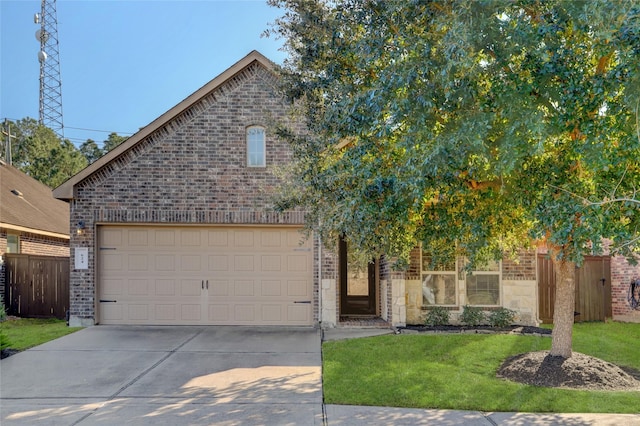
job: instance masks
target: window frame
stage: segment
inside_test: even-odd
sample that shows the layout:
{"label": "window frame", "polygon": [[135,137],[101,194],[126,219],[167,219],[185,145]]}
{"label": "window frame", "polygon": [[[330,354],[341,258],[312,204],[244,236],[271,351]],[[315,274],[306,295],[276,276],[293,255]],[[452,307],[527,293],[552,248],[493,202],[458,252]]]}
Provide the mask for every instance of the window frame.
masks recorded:
{"label": "window frame", "polygon": [[[429,255],[420,247],[420,279],[422,295],[422,302],[421,307],[427,309],[430,307],[455,307],[459,306],[459,289],[457,273],[458,262],[457,257],[453,262],[454,270],[438,269],[425,269],[430,265],[425,265],[424,258]],[[440,304],[436,303],[432,304],[425,304],[424,301],[425,297],[424,288],[425,288],[424,283],[425,277],[429,275],[453,276],[454,296],[454,304]]]}
{"label": "window frame", "polygon": [[[474,270],[469,274],[466,274],[465,279],[465,297],[467,302],[470,306],[487,307],[498,307],[502,306],[502,260],[494,262],[496,267],[493,271],[488,267],[484,269]],[[470,303],[469,296],[469,278],[474,276],[497,276],[497,300],[495,304],[474,304]],[[492,266],[491,264],[486,266]]]}
{"label": "window frame", "polygon": [[[19,234],[9,233],[7,233],[7,240],[6,253],[13,254],[19,254],[21,249],[21,239]],[[9,241],[10,237],[15,237],[15,243],[10,243]],[[10,247],[14,245],[15,245],[16,249],[16,252],[10,251]]]}
{"label": "window frame", "polygon": [[[250,168],[266,168],[266,130],[264,126],[258,125],[251,125],[246,128],[245,133],[246,162],[246,166]],[[252,139],[252,131],[256,130],[260,130],[261,132],[255,134],[261,134],[262,136],[261,141],[259,141]],[[261,161],[259,164],[252,164],[252,155],[257,155],[261,155]],[[256,142],[261,144],[260,151],[252,150],[253,146],[251,145]]]}

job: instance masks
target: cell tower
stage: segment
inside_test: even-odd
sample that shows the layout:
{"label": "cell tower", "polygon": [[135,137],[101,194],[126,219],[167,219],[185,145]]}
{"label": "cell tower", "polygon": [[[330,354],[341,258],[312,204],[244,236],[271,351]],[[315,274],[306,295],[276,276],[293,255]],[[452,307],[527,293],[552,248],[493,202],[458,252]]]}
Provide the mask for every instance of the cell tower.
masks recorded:
{"label": "cell tower", "polygon": [[56,0],[41,0],[41,12],[34,15],[34,23],[41,26],[36,32],[36,37],[40,44],[40,50],[37,55],[40,65],[39,88],[39,123],[52,129],[60,138],[64,137],[63,119],[59,55],[59,44],[57,28]]}

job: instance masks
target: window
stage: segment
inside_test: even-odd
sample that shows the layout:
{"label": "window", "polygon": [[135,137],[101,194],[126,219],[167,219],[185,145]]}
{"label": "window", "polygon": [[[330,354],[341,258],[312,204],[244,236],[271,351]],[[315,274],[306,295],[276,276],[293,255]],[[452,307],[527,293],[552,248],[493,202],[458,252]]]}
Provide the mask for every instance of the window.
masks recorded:
{"label": "window", "polygon": [[464,262],[464,258],[456,258],[446,259],[435,265],[433,259],[429,253],[422,251],[421,256],[421,271],[422,307],[437,306],[456,306],[461,303],[458,293],[458,283],[462,292],[463,281],[465,282],[466,299],[464,303],[471,305],[486,306],[500,306],[501,262],[492,262],[487,265],[480,267],[470,273],[465,272],[463,266],[457,263]]}
{"label": "window", "polygon": [[7,247],[6,252],[9,253],[19,253],[20,251],[20,239],[18,235],[12,234],[8,234],[7,237]]}
{"label": "window", "polygon": [[247,129],[246,139],[247,143],[247,167],[266,167],[265,128],[258,126],[252,126]]}
{"label": "window", "polygon": [[421,277],[422,281],[422,303],[423,307],[433,305],[456,305],[457,301],[456,292],[456,261],[453,259],[445,263],[437,265],[432,265],[432,258],[427,254],[423,252],[422,257]]}
{"label": "window", "polygon": [[501,266],[500,262],[491,262],[490,264],[478,270],[473,271],[471,274],[466,276],[466,282],[467,300],[470,305],[500,305],[500,276]]}

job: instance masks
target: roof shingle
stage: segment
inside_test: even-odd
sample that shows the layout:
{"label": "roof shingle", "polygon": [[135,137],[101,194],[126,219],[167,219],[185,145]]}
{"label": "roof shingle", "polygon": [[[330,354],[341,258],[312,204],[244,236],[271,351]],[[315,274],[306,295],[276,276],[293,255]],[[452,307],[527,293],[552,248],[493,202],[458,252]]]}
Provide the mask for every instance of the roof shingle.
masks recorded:
{"label": "roof shingle", "polygon": [[0,160],[0,227],[12,226],[26,228],[35,233],[41,231],[68,236],[70,227],[69,222],[70,213],[68,203],[55,199],[50,188],[12,166]]}

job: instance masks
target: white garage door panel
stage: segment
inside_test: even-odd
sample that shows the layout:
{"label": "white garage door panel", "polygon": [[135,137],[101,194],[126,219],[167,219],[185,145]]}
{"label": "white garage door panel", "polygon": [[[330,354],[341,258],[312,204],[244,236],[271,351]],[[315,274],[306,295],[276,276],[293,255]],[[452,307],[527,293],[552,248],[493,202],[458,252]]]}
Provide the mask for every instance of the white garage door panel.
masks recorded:
{"label": "white garage door panel", "polygon": [[98,290],[99,298],[99,322],[106,324],[190,324],[243,325],[312,325],[312,255],[309,242],[299,246],[301,236],[296,228],[223,228],[103,226],[99,228]]}

